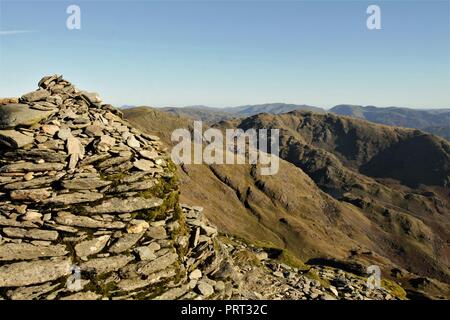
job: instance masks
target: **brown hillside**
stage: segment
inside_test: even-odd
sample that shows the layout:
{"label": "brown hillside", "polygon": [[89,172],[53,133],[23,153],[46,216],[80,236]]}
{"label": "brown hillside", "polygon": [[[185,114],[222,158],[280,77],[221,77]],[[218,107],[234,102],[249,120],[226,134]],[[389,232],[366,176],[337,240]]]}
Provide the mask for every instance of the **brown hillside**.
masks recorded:
{"label": "brown hillside", "polygon": [[[388,275],[393,268],[403,269],[403,283],[414,277],[410,272],[449,283],[447,244],[449,240],[448,223],[449,202],[445,179],[429,174],[431,165],[417,163],[423,175],[439,186],[426,186],[427,181],[416,175],[410,182],[423,184],[417,190],[403,184],[409,173],[396,170],[401,163],[393,163],[391,170],[380,171],[385,179],[377,179],[374,163],[390,163],[382,158],[392,154],[400,158],[404,151],[398,152],[395,146],[417,143],[412,147],[433,149],[437,157],[443,159],[438,166],[432,166],[435,171],[448,174],[448,153],[445,141],[433,137],[420,139],[424,134],[418,131],[370,124],[366,122],[339,116],[292,112],[287,114],[275,115],[262,114],[241,120],[233,120],[217,124],[218,128],[236,127],[245,128],[281,128],[281,157],[279,173],[273,176],[259,176],[255,167],[248,165],[185,165],[181,168],[181,200],[188,203],[202,202],[205,208],[205,214],[224,232],[238,235],[251,241],[288,249],[304,260],[317,261],[317,258],[331,258],[383,266]],[[142,129],[155,127],[159,130],[160,117],[164,117],[164,128],[172,130],[180,127],[180,117],[166,116],[160,111],[141,111],[125,110],[125,117]],[[444,295],[447,287],[441,284],[431,294]],[[158,116],[152,121],[150,116],[156,112]],[[372,177],[362,174],[370,170]],[[396,180],[398,174],[403,180]]]}

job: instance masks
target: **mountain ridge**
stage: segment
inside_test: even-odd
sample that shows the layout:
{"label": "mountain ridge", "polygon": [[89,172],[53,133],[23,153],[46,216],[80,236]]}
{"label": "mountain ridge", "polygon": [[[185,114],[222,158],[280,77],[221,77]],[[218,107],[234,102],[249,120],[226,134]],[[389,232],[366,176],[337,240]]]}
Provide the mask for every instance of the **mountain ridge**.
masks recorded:
{"label": "mountain ridge", "polygon": [[[368,177],[359,171],[373,156],[386,135],[392,143],[416,137],[425,137],[448,146],[446,141],[414,129],[395,128],[331,114],[319,114],[296,111],[280,115],[260,114],[247,118],[222,121],[212,126],[222,130],[229,128],[281,128],[280,172],[284,171],[287,176],[283,178],[284,174],[265,179],[255,178],[250,169],[229,168],[225,165],[185,165],[180,167],[182,198],[187,204],[197,198],[206,200],[205,213],[219,228],[256,241],[273,241],[282,247],[289,243],[288,247],[300,257],[307,260],[326,248],[326,242],[332,242],[341,247],[338,240],[347,237],[342,235],[331,240],[324,234],[314,236],[317,251],[308,252],[306,243],[316,227],[308,227],[307,216],[298,216],[297,210],[308,212],[308,205],[279,192],[291,181],[287,177],[296,177],[296,181],[302,181],[294,166],[299,167],[313,184],[290,185],[289,190],[309,190],[305,195],[317,186],[335,199],[330,201],[339,208],[338,220],[346,221],[340,228],[352,230],[351,235],[372,249],[359,249],[355,252],[372,251],[372,256],[357,254],[354,258],[366,260],[374,259],[389,267],[384,271],[407,268],[412,272],[424,273],[448,283],[448,258],[435,258],[434,247],[443,249],[449,238],[446,219],[449,204],[445,184],[449,180],[436,178],[441,186],[422,186],[416,189],[401,184],[390,177]],[[140,113],[124,115],[145,130],[146,124],[153,123],[151,118],[139,122],[145,113],[145,108]],[[232,217],[227,223],[221,223],[221,216],[214,212],[219,206]],[[361,130],[367,131],[359,143],[345,141],[346,137],[358,137]],[[233,221],[241,221],[240,225],[254,226],[243,231],[233,227]],[[372,136],[375,144],[370,148],[364,148],[364,142]],[[365,224],[372,233],[357,235]],[[348,247],[342,251],[341,259],[348,254],[354,250]],[[409,280],[401,280],[403,285],[410,286],[413,277]],[[448,174],[447,159],[442,170]],[[347,158],[353,152],[361,156]],[[320,237],[326,241],[321,250],[321,243]],[[166,114],[168,124],[173,116]],[[193,119],[184,119],[189,126]],[[420,247],[424,241],[429,243],[424,248]],[[438,289],[441,294],[448,289]],[[411,288],[411,295],[418,290]],[[340,148],[333,146],[336,140]],[[315,196],[316,200],[327,196]],[[322,211],[316,208],[310,212]],[[335,249],[335,259],[339,251]],[[428,145],[426,141],[418,143]],[[274,215],[278,211],[282,216]],[[364,218],[358,222],[359,216]],[[299,250],[302,246],[306,251]],[[325,118],[319,121],[317,117]]]}

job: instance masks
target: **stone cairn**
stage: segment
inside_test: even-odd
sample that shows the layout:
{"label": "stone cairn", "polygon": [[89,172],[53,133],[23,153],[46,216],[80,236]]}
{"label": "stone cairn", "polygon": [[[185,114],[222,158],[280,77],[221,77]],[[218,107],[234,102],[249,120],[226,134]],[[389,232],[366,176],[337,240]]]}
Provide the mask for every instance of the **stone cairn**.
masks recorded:
{"label": "stone cairn", "polygon": [[145,299],[158,298],[167,299],[217,296],[226,297],[226,283],[219,283],[220,291],[214,290],[215,281],[211,279],[222,261],[215,244],[216,229],[202,218],[200,207],[179,206],[173,166],[165,156],[159,138],[139,132],[123,119],[120,111],[107,104],[102,104],[96,94],[80,91],[59,75],[43,77],[39,84],[39,89],[22,96],[17,103],[0,105],[0,197],[0,299]]}
{"label": "stone cairn", "polygon": [[108,104],[103,104],[96,94],[78,90],[59,75],[43,77],[39,84],[39,90],[23,95],[20,99],[0,99],[0,299],[114,299],[396,299],[385,288],[369,289],[362,278],[338,270],[318,266],[306,270],[286,265],[270,257],[267,251],[226,235],[219,236],[216,228],[211,225],[203,215],[202,208],[179,204],[175,168],[168,158],[158,137],[138,131],[122,118],[121,112]]}

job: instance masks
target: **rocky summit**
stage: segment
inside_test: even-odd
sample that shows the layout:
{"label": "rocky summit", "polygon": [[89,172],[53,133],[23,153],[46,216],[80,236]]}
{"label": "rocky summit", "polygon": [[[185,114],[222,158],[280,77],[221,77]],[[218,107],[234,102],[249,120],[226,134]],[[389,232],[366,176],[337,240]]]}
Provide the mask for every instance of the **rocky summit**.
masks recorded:
{"label": "rocky summit", "polygon": [[79,90],[59,75],[46,76],[38,83],[39,89],[16,99],[3,100],[0,111],[0,299],[56,299],[81,300],[104,299],[321,299],[403,299],[402,289],[392,284],[373,290],[368,286],[364,277],[330,267],[312,267],[279,261],[278,255],[219,232],[203,215],[201,207],[182,205],[178,201],[179,192],[175,169],[158,137],[141,132],[122,119],[121,112],[108,104],[103,104],[97,94]]}

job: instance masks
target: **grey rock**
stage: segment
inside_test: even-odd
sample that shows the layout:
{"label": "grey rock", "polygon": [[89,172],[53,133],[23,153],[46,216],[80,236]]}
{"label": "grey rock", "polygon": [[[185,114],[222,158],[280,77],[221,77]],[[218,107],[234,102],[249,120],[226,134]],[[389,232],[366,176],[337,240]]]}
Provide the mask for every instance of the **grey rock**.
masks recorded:
{"label": "grey rock", "polygon": [[27,262],[21,262],[0,266],[0,287],[16,287],[25,286],[52,281],[64,276],[71,274],[71,267],[72,263],[70,259],[57,259],[53,260],[42,260]]}
{"label": "grey rock", "polygon": [[32,109],[26,104],[8,104],[6,105],[0,106],[0,129],[6,129],[13,128],[20,125],[23,126],[30,126],[40,121],[49,117],[54,111],[44,111]]}
{"label": "grey rock", "polygon": [[139,274],[144,275],[148,275],[164,269],[168,267],[177,261],[178,257],[178,254],[174,252],[169,252],[164,255],[156,259],[145,263],[141,266],[137,270]]}
{"label": "grey rock", "polygon": [[92,270],[98,274],[107,273],[112,271],[116,271],[128,264],[130,262],[134,260],[132,256],[124,255],[117,255],[113,256],[104,258],[95,258],[81,264],[80,267],[81,270],[89,271]]}
{"label": "grey rock", "polygon": [[214,284],[214,289],[217,291],[221,292],[225,290],[225,283],[222,281],[217,281],[215,285]]}
{"label": "grey rock", "polygon": [[211,296],[214,292],[214,290],[213,286],[208,283],[204,281],[199,281],[198,285],[197,286],[198,291],[204,296],[207,297]]}
{"label": "grey rock", "polygon": [[20,287],[16,289],[7,291],[8,298],[12,300],[33,300],[38,298],[56,289],[59,285],[58,283],[54,284],[50,282],[44,284],[28,287]]}
{"label": "grey rock", "polygon": [[110,192],[119,193],[121,193],[131,191],[139,191],[148,190],[156,185],[155,181],[153,180],[147,179],[149,180],[140,181],[129,184],[121,184],[113,188]]}
{"label": "grey rock", "polygon": [[88,136],[97,137],[101,136],[103,135],[103,131],[101,126],[94,124],[92,125],[90,125],[85,128],[85,132]]}
{"label": "grey rock", "polygon": [[193,280],[197,280],[201,278],[202,277],[202,273],[201,270],[197,269],[196,269],[189,274],[189,279]]}
{"label": "grey rock", "polygon": [[44,89],[40,89],[32,92],[30,92],[22,96],[21,99],[28,102],[32,102],[44,100],[49,96],[50,96],[50,92]]}
{"label": "grey rock", "polygon": [[77,256],[82,257],[86,257],[97,253],[103,250],[110,238],[110,236],[109,235],[104,235],[94,239],[81,242],[75,246],[75,249]]}
{"label": "grey rock", "polygon": [[153,160],[159,157],[159,154],[154,150],[142,150],[138,153],[143,157],[147,159],[152,160]]}
{"label": "grey rock", "polygon": [[59,130],[60,129],[59,126],[49,124],[45,124],[41,126],[42,131],[51,136],[54,136]]}
{"label": "grey rock", "polygon": [[42,189],[37,189],[19,190],[15,190],[10,193],[10,197],[12,200],[29,201],[39,202],[51,196],[51,192],[47,189],[46,188]]}
{"label": "grey rock", "polygon": [[140,159],[133,162],[133,166],[138,169],[142,171],[150,171],[155,165],[152,161],[144,159]]}
{"label": "grey rock", "polygon": [[147,236],[151,238],[160,240],[165,239],[167,238],[167,234],[165,229],[163,226],[159,226],[153,227],[154,226],[150,227],[149,227],[146,233]]}
{"label": "grey rock", "polygon": [[23,150],[19,149],[9,152],[5,153],[5,156],[20,160],[26,160],[33,161],[37,159],[42,159],[46,162],[61,162],[59,163],[65,162],[67,155],[65,154],[59,153],[52,150]]}
{"label": "grey rock", "polygon": [[129,137],[126,142],[127,142],[127,145],[132,148],[140,148],[140,144],[138,140],[133,135]]}
{"label": "grey rock", "polygon": [[[30,179],[32,180],[15,182],[8,184],[4,185],[3,188],[7,190],[16,190],[34,188],[38,187],[47,186],[56,181],[60,179],[63,175],[64,174],[57,174],[59,175],[51,176],[46,176]],[[24,180],[26,175],[32,174],[32,172],[29,172],[24,176]]]}
{"label": "grey rock", "polygon": [[42,246],[36,246],[31,244],[25,243],[15,244],[17,243],[7,243],[0,246],[0,261],[22,260],[26,260],[44,257],[52,257],[63,256],[68,253],[64,245]]}
{"label": "grey rock", "polygon": [[34,138],[30,136],[26,135],[14,130],[0,130],[0,143],[12,148],[20,148],[26,145],[30,144],[34,142]]}
{"label": "grey rock", "polygon": [[114,253],[121,253],[125,251],[130,249],[133,246],[141,239],[144,234],[145,233],[138,233],[132,234],[134,233],[129,233],[124,235],[120,238],[109,248],[109,252]]}
{"label": "grey rock", "polygon": [[75,154],[79,155],[80,160],[81,159],[84,157],[85,151],[83,144],[80,141],[80,140],[74,137],[71,136],[67,138],[66,146],[68,154],[71,155],[71,154]]}
{"label": "grey rock", "polygon": [[0,215],[0,226],[6,226],[24,228],[35,228],[38,226],[31,222],[25,221],[20,222],[13,219],[10,219]]}
{"label": "grey rock", "polygon": [[115,138],[111,137],[107,135],[103,135],[100,137],[99,144],[103,144],[108,146],[110,147],[114,146],[116,141]]}
{"label": "grey rock", "polygon": [[81,161],[80,165],[83,166],[89,165],[96,162],[101,161],[102,161],[111,157],[110,154],[106,153],[102,153],[104,154],[98,154],[90,157],[86,157]]}
{"label": "grey rock", "polygon": [[144,246],[138,247],[134,249],[135,251],[139,256],[140,260],[153,260],[156,258],[155,251],[159,250],[160,249],[160,245],[158,243],[154,242],[153,242],[148,245],[149,246]]}
{"label": "grey rock", "polygon": [[112,198],[105,200],[101,204],[91,207],[85,207],[84,209],[92,214],[103,213],[126,213],[133,212],[145,209],[148,209],[161,206],[163,200],[155,197],[154,198],[132,197],[123,199],[117,198]]}
{"label": "grey rock", "polygon": [[3,228],[3,233],[5,233],[8,237],[17,238],[25,238],[39,240],[48,240],[52,241],[57,240],[58,236],[58,232],[49,230],[31,229],[30,230],[19,228],[10,228],[6,227],[8,228]]}
{"label": "grey rock", "polygon": [[72,134],[70,128],[60,128],[60,129],[57,134],[58,138],[64,141],[66,141],[70,136],[71,138]]}
{"label": "grey rock", "polygon": [[81,95],[86,99],[92,104],[100,103],[101,102],[101,98],[100,100],[98,93],[92,92],[83,91],[82,90]]}
{"label": "grey rock", "polygon": [[62,181],[62,186],[67,189],[78,190],[86,190],[95,189],[107,186],[111,184],[112,183],[111,181],[103,180],[99,178],[76,178],[78,179],[74,179]]}
{"label": "grey rock", "polygon": [[131,157],[132,156],[123,156],[119,157],[114,157],[101,162],[97,166],[98,169],[104,169],[111,168],[114,166],[116,166],[128,161]]}
{"label": "grey rock", "polygon": [[154,298],[154,300],[172,300],[177,299],[181,297],[185,294],[190,290],[189,285],[186,284],[179,287],[172,288],[166,291],[160,295]]}
{"label": "grey rock", "polygon": [[147,172],[133,172],[124,177],[120,179],[120,183],[121,182],[125,184],[129,183],[133,183],[142,179],[148,175],[150,174]]}
{"label": "grey rock", "polygon": [[120,281],[117,285],[119,289],[126,291],[130,291],[139,289],[161,281],[167,278],[173,277],[176,275],[176,271],[172,268],[164,270],[148,275],[145,280],[139,278],[125,279]]}
{"label": "grey rock", "polygon": [[62,170],[65,166],[64,164],[58,163],[41,163],[21,162],[23,163],[18,163],[6,165],[0,168],[0,172],[9,172],[7,173],[16,172],[33,172],[54,171],[58,171]]}
{"label": "grey rock", "polygon": [[97,300],[102,297],[101,296],[101,295],[91,291],[86,291],[88,292],[81,292],[77,293],[67,296],[61,298],[61,300]]}
{"label": "grey rock", "polygon": [[134,220],[131,220],[129,225],[127,228],[127,232],[130,233],[140,233],[148,229],[149,227],[149,223],[144,220],[136,219],[132,219]]}
{"label": "grey rock", "polygon": [[122,222],[108,222],[100,221],[90,218],[90,217],[74,215],[68,212],[59,212],[57,217],[55,219],[56,222],[62,224],[62,225],[73,226],[89,228],[93,228],[116,229],[120,229],[125,228],[126,225]]}
{"label": "grey rock", "polygon": [[[77,193],[60,194],[44,200],[43,203],[46,204],[61,205],[78,204],[76,203],[90,202],[99,200],[103,198],[103,194],[94,192],[84,193],[79,192]],[[85,207],[88,209],[89,211],[89,207]]]}

